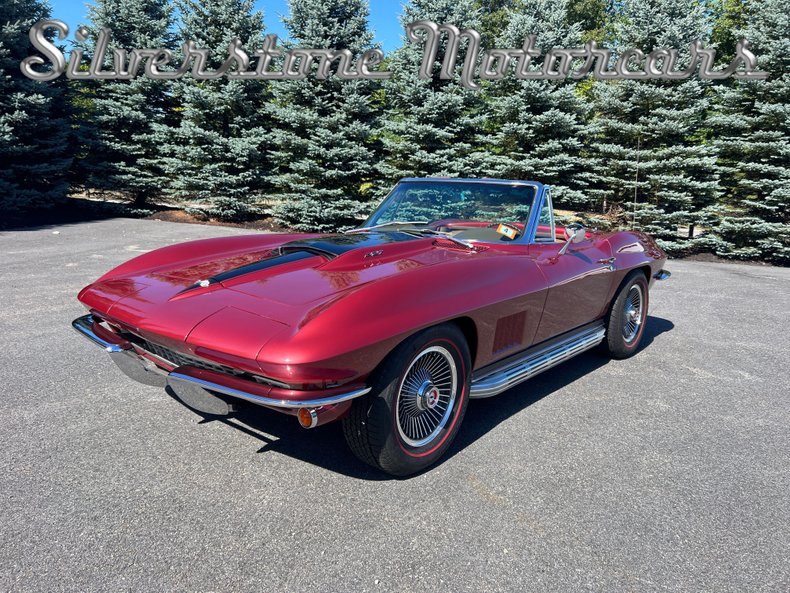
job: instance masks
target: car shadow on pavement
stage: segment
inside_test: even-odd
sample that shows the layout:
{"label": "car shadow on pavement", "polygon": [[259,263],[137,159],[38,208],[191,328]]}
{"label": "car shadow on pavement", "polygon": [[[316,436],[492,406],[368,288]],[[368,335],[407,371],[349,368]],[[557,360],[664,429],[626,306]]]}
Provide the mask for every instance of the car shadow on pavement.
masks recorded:
{"label": "car shadow on pavement", "polygon": [[[252,405],[244,407],[229,417],[214,417],[195,412],[204,417],[202,422],[219,422],[242,432],[262,442],[258,453],[276,452],[354,478],[366,480],[398,479],[371,468],[355,458],[346,445],[339,421],[310,430],[302,429],[295,419],[268,409]],[[432,467],[441,465],[485,435],[502,422],[585,375],[611,362],[610,358],[592,349],[491,399],[471,401],[465,419],[453,444],[441,460]],[[673,329],[675,325],[669,320],[649,315],[639,351],[649,347],[656,337]],[[176,397],[168,388],[168,394]]]}
{"label": "car shadow on pavement", "polygon": [[[205,423],[216,422],[237,430],[259,441],[258,453],[266,454],[277,453],[315,465],[340,474],[355,478],[374,481],[392,478],[360,461],[350,452],[343,435],[340,422],[335,422],[309,430],[303,429],[294,417],[252,404],[247,404],[242,402],[240,408],[230,416],[212,416],[190,408],[196,414],[202,417],[201,424]],[[168,386],[165,391],[177,401],[185,406]]]}

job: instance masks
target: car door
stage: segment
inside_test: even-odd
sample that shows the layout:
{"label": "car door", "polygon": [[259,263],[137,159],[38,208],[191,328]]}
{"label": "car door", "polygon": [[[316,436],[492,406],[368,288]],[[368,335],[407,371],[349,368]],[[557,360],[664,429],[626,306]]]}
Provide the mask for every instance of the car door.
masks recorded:
{"label": "car door", "polygon": [[559,253],[565,242],[556,238],[551,199],[547,193],[542,207],[534,240],[530,247],[530,254],[547,281],[548,289],[542,316],[533,343],[540,342],[595,320],[603,314],[613,281],[612,250],[608,241],[597,233],[588,233],[586,240],[569,245],[565,252]]}

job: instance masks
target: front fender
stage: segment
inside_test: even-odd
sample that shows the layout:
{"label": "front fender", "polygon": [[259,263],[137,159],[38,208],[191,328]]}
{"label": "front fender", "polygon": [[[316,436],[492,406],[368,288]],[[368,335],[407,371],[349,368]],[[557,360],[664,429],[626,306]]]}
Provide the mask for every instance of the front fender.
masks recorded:
{"label": "front fender", "polygon": [[258,361],[265,375],[275,377],[287,374],[290,381],[329,374],[343,382],[367,376],[398,343],[421,329],[460,317],[469,317],[474,322],[478,337],[479,353],[473,366],[478,367],[489,360],[497,321],[508,314],[526,310],[529,321],[537,328],[545,298],[546,282],[531,259],[509,255],[487,256],[470,253],[468,258],[419,268],[357,287],[309,311],[298,326],[272,339],[260,352]]}

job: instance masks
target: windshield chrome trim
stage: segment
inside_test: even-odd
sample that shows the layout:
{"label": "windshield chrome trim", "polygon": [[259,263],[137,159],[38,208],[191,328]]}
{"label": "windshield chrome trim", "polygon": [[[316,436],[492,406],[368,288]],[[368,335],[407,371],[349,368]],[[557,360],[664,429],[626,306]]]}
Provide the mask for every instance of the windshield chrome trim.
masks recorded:
{"label": "windshield chrome trim", "polygon": [[512,180],[493,178],[453,178],[431,177],[411,177],[402,179],[397,183],[412,182],[429,182],[452,183],[475,183],[479,184],[531,186],[536,188],[539,192],[545,186],[540,182],[529,180]]}
{"label": "windshield chrome trim", "polygon": [[[542,186],[539,204],[536,210],[537,214],[535,220],[534,228],[531,235],[532,239],[527,243],[531,244],[554,244],[556,241],[556,226],[554,216],[554,211],[553,202],[551,199],[551,190],[550,186]],[[553,238],[539,240],[536,236],[537,231],[540,221],[540,214],[547,200],[550,200],[550,225],[552,229]],[[528,236],[526,232],[523,236]]]}
{"label": "windshield chrome trim", "polygon": [[541,212],[547,191],[547,186],[540,184],[536,184],[536,188],[540,186],[533,201],[533,206],[530,212],[529,220],[522,236],[514,242],[524,244],[536,244],[535,237]]}

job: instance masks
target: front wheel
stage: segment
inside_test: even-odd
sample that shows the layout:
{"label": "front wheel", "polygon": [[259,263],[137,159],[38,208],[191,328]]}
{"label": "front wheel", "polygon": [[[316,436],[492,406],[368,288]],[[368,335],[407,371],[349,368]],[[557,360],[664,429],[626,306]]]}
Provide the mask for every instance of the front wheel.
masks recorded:
{"label": "front wheel", "polygon": [[469,349],[462,333],[455,325],[448,324],[427,329],[406,340],[391,353],[374,374],[371,382],[372,390],[367,396],[355,400],[350,413],[343,421],[343,429],[347,441],[354,454],[363,461],[392,475],[403,476],[415,473],[431,465],[443,455],[456,435],[464,415],[468,399],[471,367]]}
{"label": "front wheel", "polygon": [[622,359],[635,355],[643,335],[648,307],[648,285],[646,277],[642,272],[637,270],[628,275],[623,282],[612,304],[606,323],[606,338],[604,342],[604,347],[613,358]]}

